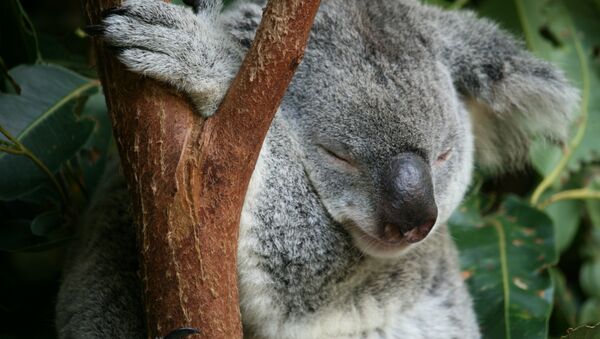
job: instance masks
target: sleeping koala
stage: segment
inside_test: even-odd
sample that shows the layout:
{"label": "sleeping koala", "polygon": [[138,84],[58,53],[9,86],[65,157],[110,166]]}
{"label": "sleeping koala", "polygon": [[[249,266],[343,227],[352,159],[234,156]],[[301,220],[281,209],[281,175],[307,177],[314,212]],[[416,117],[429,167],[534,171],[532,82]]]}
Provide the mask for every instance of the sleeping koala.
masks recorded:
{"label": "sleeping koala", "polygon": [[[531,138],[547,138],[554,141],[563,139],[578,95],[556,68],[531,56],[521,44],[490,22],[467,12],[447,12],[409,0],[323,0],[302,62],[267,135],[247,193],[240,226],[238,266],[242,318],[245,338],[479,338],[480,334],[468,292],[460,276],[456,250],[445,223],[460,202],[470,182],[474,159],[483,170],[500,171],[520,166],[526,159]],[[107,12],[102,26],[92,29],[116,49],[120,60],[132,71],[167,82],[189,95],[199,114],[211,116],[222,98],[252,40],[263,10],[261,1],[234,3],[221,13],[219,6],[206,4],[197,12],[156,0],[126,0],[122,7]],[[57,305],[57,327],[61,338],[140,338],[145,337],[137,269],[134,229],[122,177],[111,170],[89,213],[71,263],[66,270]]]}

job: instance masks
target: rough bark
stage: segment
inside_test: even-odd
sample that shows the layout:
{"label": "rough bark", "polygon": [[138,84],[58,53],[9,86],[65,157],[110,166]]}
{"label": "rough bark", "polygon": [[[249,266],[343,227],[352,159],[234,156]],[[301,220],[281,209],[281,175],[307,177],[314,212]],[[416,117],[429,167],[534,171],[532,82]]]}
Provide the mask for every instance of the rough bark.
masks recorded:
{"label": "rough bark", "polygon": [[[186,99],[167,86],[125,71],[100,41],[96,41],[96,53],[99,74],[103,85],[125,174],[128,179],[137,223],[146,316],[150,339],[181,327],[194,327],[200,329],[202,338],[242,338],[237,287],[236,260],[239,219],[248,183],[264,138],[290,80],[302,57],[319,0],[271,0],[268,5],[254,42],[227,94],[214,117],[204,120],[193,112]],[[99,23],[101,10],[119,5],[120,0],[84,0],[85,8],[91,23]]]}

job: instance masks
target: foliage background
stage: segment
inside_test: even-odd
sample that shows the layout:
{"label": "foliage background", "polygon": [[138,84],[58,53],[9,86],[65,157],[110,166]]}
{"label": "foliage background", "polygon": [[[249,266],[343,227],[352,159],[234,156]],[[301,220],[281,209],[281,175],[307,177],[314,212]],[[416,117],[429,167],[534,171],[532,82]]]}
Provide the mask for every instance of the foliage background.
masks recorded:
{"label": "foliage background", "polygon": [[[506,29],[519,36],[533,53],[557,64],[580,90],[582,98],[578,118],[572,126],[572,139],[565,145],[536,144],[531,156],[532,165],[519,173],[492,178],[477,173],[471,192],[450,222],[452,233],[460,248],[463,274],[471,290],[485,338],[536,338],[559,337],[580,324],[600,323],[600,199],[600,69],[600,0],[427,0],[434,4],[452,9],[466,7],[498,22]],[[86,22],[81,14],[79,0],[1,0],[0,5],[0,178],[0,338],[54,338],[53,309],[67,243],[76,241],[75,230],[108,160],[116,155],[106,109],[94,68],[90,40],[82,30]],[[589,334],[599,339],[598,328],[583,328],[569,336]]]}

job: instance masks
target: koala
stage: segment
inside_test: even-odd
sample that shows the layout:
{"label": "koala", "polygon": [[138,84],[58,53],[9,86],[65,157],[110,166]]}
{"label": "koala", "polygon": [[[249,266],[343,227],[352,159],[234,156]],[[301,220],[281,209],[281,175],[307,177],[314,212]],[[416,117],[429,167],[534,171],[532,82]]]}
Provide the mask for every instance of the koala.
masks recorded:
{"label": "koala", "polygon": [[[268,132],[248,188],[241,218],[238,257],[240,303],[244,334],[249,339],[348,338],[480,338],[472,302],[460,273],[457,251],[445,223],[468,189],[474,167],[493,173],[517,169],[526,162],[530,141],[542,138],[554,142],[564,139],[579,95],[557,68],[530,55],[521,43],[493,23],[467,11],[447,11],[412,0],[323,0],[311,31],[306,52]],[[126,0],[121,7],[107,12],[101,26],[92,27],[92,32],[114,47],[119,60],[132,71],[171,84],[188,96],[198,113],[210,118],[239,68],[262,16],[263,1],[234,2],[222,11],[219,3],[203,3],[197,11],[156,0]],[[64,275],[57,302],[57,329],[60,338],[145,338],[134,230],[125,183],[118,170],[110,169],[87,215]]]}

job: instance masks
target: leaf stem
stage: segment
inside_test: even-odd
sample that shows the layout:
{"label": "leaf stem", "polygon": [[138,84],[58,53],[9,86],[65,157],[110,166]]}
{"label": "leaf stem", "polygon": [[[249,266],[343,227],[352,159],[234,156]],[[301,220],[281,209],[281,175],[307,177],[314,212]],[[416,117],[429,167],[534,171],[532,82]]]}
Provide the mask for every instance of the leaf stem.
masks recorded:
{"label": "leaf stem", "polygon": [[53,183],[63,202],[63,206],[67,206],[67,197],[63,188],[60,184],[57,179],[54,175],[43,162],[24,145],[17,139],[13,136],[5,129],[0,125],[0,133],[2,134],[12,142],[16,148],[6,147],[0,147],[0,151],[3,151],[11,154],[18,155],[22,155],[27,157],[45,173],[50,179]]}
{"label": "leaf stem", "polygon": [[568,164],[573,155],[574,151],[578,148],[582,141],[586,131],[588,119],[588,108],[590,96],[590,85],[589,68],[583,47],[577,36],[577,33],[572,23],[573,22],[569,22],[570,29],[573,35],[574,46],[577,54],[581,72],[582,84],[582,88],[581,111],[578,123],[578,129],[569,146],[565,148],[563,155],[556,166],[542,181],[536,188],[533,193],[530,202],[533,205],[537,205],[542,195],[560,176]]}
{"label": "leaf stem", "polygon": [[501,267],[502,283],[504,298],[504,310],[505,338],[510,339],[511,337],[510,310],[510,299],[509,274],[507,259],[506,247],[507,245],[505,231],[503,225],[497,220],[492,220],[491,223],[496,230],[498,235],[499,245],[499,256]]}
{"label": "leaf stem", "polygon": [[542,209],[556,202],[563,200],[571,200],[580,199],[578,200],[587,199],[600,199],[600,191],[594,191],[587,188],[583,188],[579,189],[575,189],[562,191],[552,195],[547,199],[539,203],[538,207]]}
{"label": "leaf stem", "polygon": [[13,144],[4,140],[1,140],[0,138],[0,145],[7,146],[12,146]]}
{"label": "leaf stem", "polygon": [[11,154],[16,155],[23,155],[24,153],[20,150],[12,147],[0,146],[0,151]]}
{"label": "leaf stem", "polygon": [[531,51],[533,48],[533,42],[532,33],[530,27],[527,23],[527,17],[525,14],[525,9],[522,0],[515,0],[515,5],[517,9],[517,14],[523,30],[525,41],[527,46]]}

